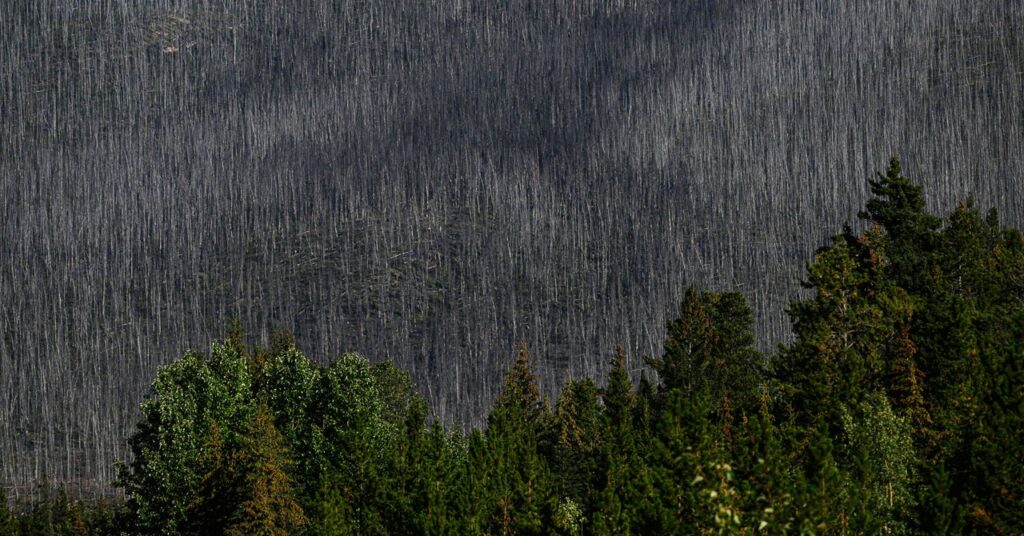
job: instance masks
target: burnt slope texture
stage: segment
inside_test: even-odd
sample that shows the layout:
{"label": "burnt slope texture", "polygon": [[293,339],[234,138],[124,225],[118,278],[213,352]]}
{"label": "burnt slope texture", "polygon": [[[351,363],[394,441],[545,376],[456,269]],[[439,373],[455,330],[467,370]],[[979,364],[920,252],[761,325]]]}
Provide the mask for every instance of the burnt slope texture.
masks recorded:
{"label": "burnt slope texture", "polygon": [[410,369],[439,419],[454,426],[475,423],[483,414],[520,339],[537,355],[544,388],[552,393],[567,378],[602,373],[617,342],[633,356],[659,352],[665,320],[674,316],[686,285],[741,289],[754,305],[763,347],[787,339],[784,305],[799,292],[800,264],[864,204],[868,179],[896,153],[941,211],[972,192],[982,206],[997,205],[1008,226],[1024,225],[1024,2],[1017,0],[850,1],[580,0],[481,2],[362,1],[14,0],[0,21],[0,483],[11,487],[45,477],[105,489],[114,479],[113,461],[123,459],[137,405],[157,367],[222,334],[226,319],[237,318],[255,340],[280,326],[321,361],[350,349]]}

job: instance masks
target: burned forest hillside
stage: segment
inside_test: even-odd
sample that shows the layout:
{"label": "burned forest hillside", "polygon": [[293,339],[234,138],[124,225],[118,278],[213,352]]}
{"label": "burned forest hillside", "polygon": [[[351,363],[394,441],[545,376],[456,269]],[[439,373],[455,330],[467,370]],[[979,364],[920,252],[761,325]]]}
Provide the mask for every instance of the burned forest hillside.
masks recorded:
{"label": "burned forest hillside", "polygon": [[[340,351],[352,351],[408,369],[438,420],[458,428],[484,418],[519,340],[534,354],[543,390],[553,394],[567,378],[604,375],[616,343],[631,356],[656,355],[688,285],[742,291],[753,307],[759,345],[766,350],[791,337],[784,307],[800,293],[801,265],[845,222],[855,226],[873,174],[896,154],[941,213],[971,193],[1015,228],[1024,225],[1024,2],[950,0],[825,2],[598,0],[474,2],[362,1],[14,0],[0,19],[0,486],[11,488],[45,478],[108,490],[155,370],[191,348],[202,350],[235,318],[254,340],[267,340],[275,327],[289,330],[312,358],[325,362]],[[637,375],[643,363],[632,356],[627,368]]]}

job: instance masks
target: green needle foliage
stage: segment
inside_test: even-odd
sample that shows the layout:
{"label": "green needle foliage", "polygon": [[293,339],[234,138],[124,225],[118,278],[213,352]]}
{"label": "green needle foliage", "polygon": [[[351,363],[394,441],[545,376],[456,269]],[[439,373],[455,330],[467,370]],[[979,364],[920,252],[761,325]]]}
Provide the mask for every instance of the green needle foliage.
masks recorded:
{"label": "green needle foliage", "polygon": [[117,512],[44,488],[11,504],[0,494],[0,535],[15,534],[404,534],[575,535],[682,534],[1020,534],[1024,526],[1024,238],[966,200],[944,219],[926,212],[921,188],[904,177],[896,159],[869,185],[875,197],[866,206],[864,232],[844,231],[819,250],[806,270],[807,293],[789,306],[794,339],[768,358],[754,348],[751,310],[740,293],[687,290],[676,318],[667,324],[663,351],[636,378],[628,363],[641,361],[616,348],[604,379],[577,378],[567,382],[550,409],[525,343],[510,366],[484,427],[463,433],[430,421],[426,404],[407,375],[388,362],[373,364],[351,353],[321,365],[303,355],[288,336],[276,335],[268,348],[249,348],[238,329],[204,355],[193,351],[159,371],[130,444],[133,457],[121,470],[125,502]]}

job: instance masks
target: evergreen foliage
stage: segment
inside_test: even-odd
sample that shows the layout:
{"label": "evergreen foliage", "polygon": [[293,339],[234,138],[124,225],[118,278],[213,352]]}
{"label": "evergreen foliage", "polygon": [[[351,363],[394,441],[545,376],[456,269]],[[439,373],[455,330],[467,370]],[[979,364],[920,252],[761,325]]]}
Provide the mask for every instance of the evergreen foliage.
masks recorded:
{"label": "evergreen foliage", "polygon": [[983,216],[969,199],[941,220],[926,212],[920,188],[904,178],[896,159],[870,186],[876,197],[867,204],[868,228],[858,235],[848,228],[819,251],[807,268],[807,294],[789,307],[794,339],[767,359],[755,349],[750,309],[740,293],[686,290],[678,317],[669,323],[662,355],[648,360],[659,381],[642,372],[635,387],[625,349],[617,347],[602,383],[583,377],[566,382],[551,410],[539,386],[534,360],[523,343],[508,370],[484,428],[462,433],[432,421],[409,376],[388,362],[373,364],[352,353],[321,366],[303,355],[288,336],[276,335],[268,348],[249,348],[237,326],[206,355],[192,351],[159,371],[130,444],[134,457],[122,468],[123,510],[114,509],[44,486],[10,506],[0,492],[0,536],[39,534],[492,534],[1016,534],[1024,531],[1024,243],[1021,233],[1001,227],[994,212]]}
{"label": "evergreen foliage", "polygon": [[762,398],[763,357],[753,348],[752,315],[743,295],[735,292],[699,292],[690,287],[685,294],[679,316],[668,324],[664,352],[660,358],[647,360],[661,378],[661,389],[663,393],[678,389],[691,398],[707,397],[711,404],[716,418],[727,430],[736,419],[755,413]]}

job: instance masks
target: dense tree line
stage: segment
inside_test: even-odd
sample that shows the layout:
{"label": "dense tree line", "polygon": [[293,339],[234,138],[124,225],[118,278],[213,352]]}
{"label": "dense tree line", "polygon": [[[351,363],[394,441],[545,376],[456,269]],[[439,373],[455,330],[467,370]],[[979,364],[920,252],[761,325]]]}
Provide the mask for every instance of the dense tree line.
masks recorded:
{"label": "dense tree line", "polygon": [[821,534],[1016,534],[1024,528],[1024,235],[1001,225],[994,209],[983,214],[970,198],[942,219],[926,211],[921,187],[906,180],[896,160],[870,184],[873,195],[862,215],[867,231],[843,231],[818,251],[806,272],[807,297],[790,304],[795,339],[768,357],[756,349],[751,310],[741,293],[687,290],[675,319],[668,323],[663,348],[634,383],[626,350],[618,346],[602,379],[569,380],[552,401],[540,389],[534,360],[523,343],[482,428],[463,433],[428,419],[427,405],[404,370],[349,354],[321,366],[300,352],[291,336],[278,334],[267,347],[248,347],[238,328],[206,354],[192,352],[160,370],[131,441],[132,461],[120,470],[126,501],[116,509],[85,509],[63,495],[14,517],[0,509],[0,534],[88,534],[117,529],[137,534]]}
{"label": "dense tree line", "polygon": [[865,183],[880,155],[901,154],[929,188],[929,207],[944,206],[972,191],[1017,227],[1024,221],[1024,39],[1024,8],[1020,0],[894,0],[804,1],[652,0],[449,1],[389,0],[4,0],[0,28],[0,483],[21,496],[34,481],[48,476],[74,487],[110,492],[115,476],[108,460],[124,459],[139,400],[158,367],[220,335],[224,318],[239,318],[256,338],[268,339],[273,326],[287,328],[318,364],[342,350],[390,360],[411,373],[436,418],[454,426],[482,425],[501,385],[505,352],[524,339],[535,356],[541,392],[551,398],[568,379],[605,376],[610,348],[623,345],[631,372],[641,356],[658,354],[667,323],[686,286],[742,290],[753,310],[759,349],[792,340],[784,306],[799,293],[800,263],[868,197]]}

